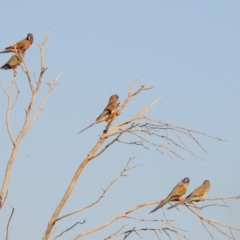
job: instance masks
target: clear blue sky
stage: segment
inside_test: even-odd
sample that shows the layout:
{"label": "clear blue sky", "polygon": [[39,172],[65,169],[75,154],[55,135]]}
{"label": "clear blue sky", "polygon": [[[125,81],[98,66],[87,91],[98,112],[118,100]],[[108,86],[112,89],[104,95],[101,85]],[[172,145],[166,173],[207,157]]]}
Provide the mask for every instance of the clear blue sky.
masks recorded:
{"label": "clear blue sky", "polygon": [[[107,195],[98,206],[59,222],[54,231],[55,236],[78,221],[86,220],[86,224],[76,227],[59,239],[71,239],[79,233],[92,228],[109,220],[114,216],[140,203],[164,198],[181,179],[187,176],[191,179],[189,192],[208,178],[211,182],[210,198],[235,196],[240,195],[240,93],[240,1],[129,1],[23,1],[1,4],[1,30],[0,49],[22,39],[31,31],[34,36],[34,43],[26,53],[26,61],[32,73],[39,73],[39,50],[37,44],[45,38],[46,30],[50,28],[50,34],[46,49],[46,64],[50,66],[44,78],[45,82],[62,71],[66,71],[27,136],[23,139],[12,170],[8,199],[0,218],[0,238],[5,239],[5,227],[11,210],[8,203],[16,209],[11,223],[10,239],[41,239],[48,221],[64,193],[77,167],[97,140],[105,124],[96,125],[80,135],[76,133],[93,122],[105,106],[111,94],[117,93],[123,103],[132,80],[138,78],[138,85],[154,86],[153,90],[134,99],[117,122],[129,117],[161,95],[163,99],[148,113],[153,117],[179,125],[191,128],[217,136],[228,141],[221,142],[202,137],[200,141],[207,150],[207,155],[190,142],[186,144],[207,161],[193,159],[190,155],[185,155],[185,161],[163,155],[152,149],[148,151],[135,147],[116,144],[98,159],[91,162],[84,170],[74,191],[61,214],[78,209],[94,201],[101,191],[122,169],[129,157],[137,154],[136,164],[145,164],[142,168],[132,171],[129,177],[120,180]],[[165,212],[170,219],[176,220],[176,225],[191,231],[185,234],[195,240],[210,239],[199,220],[183,208],[179,211]],[[240,227],[240,201],[229,201],[230,208],[208,207],[201,212],[204,216],[234,227]],[[0,144],[1,148],[0,179],[2,183],[11,147],[5,124],[6,97],[0,90]],[[18,132],[23,120],[24,112],[29,96],[27,79],[19,68],[17,80],[20,91],[18,104],[11,117],[11,123],[14,134]],[[140,223],[127,220],[85,239],[99,239],[115,232],[124,224],[129,224],[126,229],[136,226],[147,227],[166,226],[161,223]],[[161,210],[150,216],[148,214],[154,205],[142,209],[132,215],[139,218],[162,219],[163,215]],[[13,76],[12,71],[0,71],[0,79],[8,88]],[[12,54],[1,54],[0,63],[4,64]],[[155,235],[143,233],[143,239],[154,239]],[[40,94],[41,97],[48,86],[44,83]],[[212,230],[218,240],[226,239]],[[138,235],[132,235],[130,239],[139,239]],[[164,240],[167,236],[160,235]]]}

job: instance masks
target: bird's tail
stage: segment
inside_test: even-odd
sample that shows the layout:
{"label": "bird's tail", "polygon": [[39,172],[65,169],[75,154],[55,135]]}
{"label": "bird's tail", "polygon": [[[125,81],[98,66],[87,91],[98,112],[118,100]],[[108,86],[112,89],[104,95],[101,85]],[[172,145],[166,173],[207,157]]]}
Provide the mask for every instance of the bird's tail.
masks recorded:
{"label": "bird's tail", "polygon": [[181,204],[183,204],[187,202],[193,201],[193,199],[189,198],[187,198],[183,200],[178,202],[175,204],[167,208],[169,210],[176,207]]}
{"label": "bird's tail", "polygon": [[84,131],[93,126],[96,122],[93,123],[79,132],[78,134],[82,133]]}
{"label": "bird's tail", "polygon": [[166,205],[168,201],[166,199],[164,200],[155,208],[148,214],[150,214],[154,212],[165,205],[165,203]]}
{"label": "bird's tail", "polygon": [[12,69],[7,65],[6,64],[1,67],[0,68],[1,70],[5,69],[4,70]]}
{"label": "bird's tail", "polygon": [[2,53],[14,52],[13,51],[5,49],[6,50],[0,51],[0,55]]}

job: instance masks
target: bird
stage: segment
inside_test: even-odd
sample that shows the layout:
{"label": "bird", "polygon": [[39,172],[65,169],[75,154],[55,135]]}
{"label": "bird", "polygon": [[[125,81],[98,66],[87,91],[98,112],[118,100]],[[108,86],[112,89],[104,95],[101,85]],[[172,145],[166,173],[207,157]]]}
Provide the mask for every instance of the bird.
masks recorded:
{"label": "bird", "polygon": [[78,134],[81,133],[87,129],[91,127],[95,124],[106,121],[106,122],[110,122],[113,117],[116,113],[118,107],[120,103],[119,104],[119,100],[118,102],[119,97],[116,93],[109,98],[109,100],[108,104],[104,110],[96,120],[95,122],[90,125],[79,132]]}
{"label": "bird", "polygon": [[25,51],[30,47],[33,42],[34,38],[33,39],[33,35],[32,33],[28,33],[26,38],[16,43],[11,46],[7,47],[2,51],[0,51],[0,53],[6,53],[10,52],[19,53],[17,52],[21,49]]}
{"label": "bird", "polygon": [[188,185],[190,181],[191,180],[187,177],[186,177],[174,187],[170,194],[168,195],[166,199],[162,200],[160,204],[149,213],[150,214],[154,212],[165,205],[166,204],[171,201],[178,201],[182,200],[182,195],[184,195],[186,193]]}
{"label": "bird", "polygon": [[16,71],[18,64],[19,66],[22,61],[23,61],[24,57],[25,51],[21,49],[19,49],[19,52],[13,55],[0,69],[4,69],[6,70],[13,69],[14,73],[14,76],[16,76]]}
{"label": "bird", "polygon": [[210,182],[209,180],[205,180],[202,185],[201,185],[198,187],[190,194],[183,200],[169,207],[168,206],[168,211],[169,210],[179,205],[187,202],[191,202],[193,201],[198,202],[204,200],[204,198],[208,192],[210,188]]}

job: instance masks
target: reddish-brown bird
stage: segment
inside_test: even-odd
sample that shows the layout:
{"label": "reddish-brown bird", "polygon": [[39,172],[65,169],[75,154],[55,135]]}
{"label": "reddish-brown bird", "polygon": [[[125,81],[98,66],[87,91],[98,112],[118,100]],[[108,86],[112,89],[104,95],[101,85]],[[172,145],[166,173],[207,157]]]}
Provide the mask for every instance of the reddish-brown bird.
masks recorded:
{"label": "reddish-brown bird", "polygon": [[33,42],[34,38],[33,39],[33,35],[32,33],[28,33],[27,37],[24,39],[14,44],[13,45],[6,48],[2,51],[0,51],[0,53],[6,53],[11,52],[18,53],[18,52],[20,49],[24,51],[25,51],[30,47]]}
{"label": "reddish-brown bird", "polygon": [[24,53],[26,52],[21,49],[19,49],[19,52],[12,56],[0,69],[4,69],[6,70],[13,69],[14,73],[14,77],[16,74],[16,70],[18,65],[21,65],[19,64],[23,61],[24,57]]}
{"label": "reddish-brown bird", "polygon": [[84,129],[78,133],[78,134],[84,131],[89,128],[95,124],[106,121],[106,122],[110,122],[113,117],[116,113],[118,107],[120,103],[119,104],[119,100],[118,102],[119,96],[116,94],[115,94],[110,97],[108,104],[104,110],[96,120],[96,121],[89,126]]}

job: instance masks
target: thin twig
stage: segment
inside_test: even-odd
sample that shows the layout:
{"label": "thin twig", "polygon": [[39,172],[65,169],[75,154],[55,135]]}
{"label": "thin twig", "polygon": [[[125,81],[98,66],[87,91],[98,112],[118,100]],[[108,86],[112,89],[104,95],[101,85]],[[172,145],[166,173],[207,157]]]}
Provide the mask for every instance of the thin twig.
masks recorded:
{"label": "thin twig", "polygon": [[[166,220],[162,219],[141,219],[129,216],[125,216],[124,218],[133,220],[137,221],[150,222],[164,222],[165,224]],[[172,222],[175,220],[169,220],[169,219],[167,220]]]}
{"label": "thin twig", "polygon": [[39,114],[43,109],[43,107],[50,94],[54,88],[57,84],[59,79],[63,74],[66,71],[61,72],[55,79],[54,81],[50,86],[49,84],[49,88],[48,90],[43,98],[43,99],[38,108],[37,109],[36,113],[35,113],[30,121],[29,125],[28,126],[27,131],[31,128],[33,123]]}
{"label": "thin twig", "polygon": [[7,224],[6,233],[6,240],[10,239],[9,238],[9,227],[11,219],[14,213],[14,211],[15,209],[9,205],[12,209],[9,219]]}
{"label": "thin twig", "polygon": [[120,135],[119,133],[115,139],[114,139],[109,143],[99,152],[94,155],[91,159],[91,160],[97,157],[102,154],[105,150],[108,150],[106,149],[110,146],[115,142],[118,141],[122,134],[121,132]]}
{"label": "thin twig", "polygon": [[55,222],[56,222],[62,219],[70,216],[83,211],[97,204],[105,195],[109,190],[121,177],[125,176],[125,172],[134,168],[138,167],[140,165],[136,165],[131,167],[129,165],[131,161],[135,159],[135,157],[130,157],[128,161],[124,167],[124,168],[118,176],[111,182],[107,186],[105,189],[102,189],[103,191],[101,195],[92,203],[80,209],[64,215],[58,218]]}
{"label": "thin twig", "polygon": [[128,231],[125,235],[123,240],[124,240],[135,230],[135,226],[131,231]]}
{"label": "thin twig", "polygon": [[135,227],[132,229],[127,231],[116,233],[118,234],[111,235],[102,239],[102,240],[106,240],[111,239],[122,235],[126,235],[125,236],[124,240],[125,239],[132,233],[137,233],[141,231],[152,231],[156,232],[157,231],[161,232],[162,231],[167,235],[170,237],[167,232],[168,232],[168,231],[176,234],[181,237],[185,239],[188,239],[185,235],[175,230],[169,228],[163,227],[165,228],[135,228]]}
{"label": "thin twig", "polygon": [[[203,224],[203,225],[209,234],[212,238],[213,239],[214,239],[212,234],[210,232],[206,227],[204,223],[206,223],[213,227],[214,228],[219,232],[225,236],[231,238],[231,239],[235,239],[233,235],[232,230],[239,231],[240,231],[240,228],[235,228],[231,226],[221,223],[218,222],[214,220],[204,217],[197,212],[193,210],[191,206],[189,205],[187,205],[187,208],[199,218]],[[231,236],[218,227],[218,226],[229,229]]]}
{"label": "thin twig", "polygon": [[0,80],[0,84],[7,98],[9,95],[6,90],[2,82]]}
{"label": "thin twig", "polygon": [[14,78],[14,83],[16,87],[17,91],[14,103],[12,105],[10,108],[11,111],[14,107],[15,107],[18,100],[18,97],[20,92],[17,86],[15,79]]}
{"label": "thin twig", "polygon": [[53,240],[54,240],[61,236],[65,233],[74,228],[77,224],[84,224],[85,223],[85,219],[82,223],[81,222],[77,222],[72,226],[65,230],[54,238]]}

